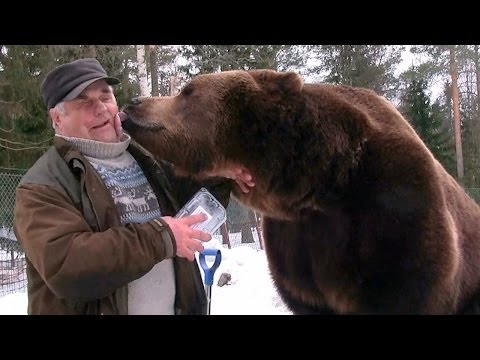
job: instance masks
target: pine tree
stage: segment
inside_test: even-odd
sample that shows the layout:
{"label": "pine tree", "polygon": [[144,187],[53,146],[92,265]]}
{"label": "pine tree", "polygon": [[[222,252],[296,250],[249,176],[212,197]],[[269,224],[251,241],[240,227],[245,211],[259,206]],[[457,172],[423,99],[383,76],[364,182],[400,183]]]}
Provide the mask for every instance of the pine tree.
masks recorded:
{"label": "pine tree", "polygon": [[368,45],[324,45],[312,47],[311,51],[316,54],[320,64],[315,68],[318,73],[326,73],[322,81],[337,84],[343,84],[371,89],[389,99],[395,98],[398,86],[398,80],[394,75],[394,70],[401,60],[401,52],[404,48],[400,46]]}
{"label": "pine tree", "polygon": [[254,69],[271,69],[281,71],[304,67],[306,61],[305,48],[301,46],[289,45],[189,45],[182,47],[182,56],[187,60],[187,64],[179,67],[179,70],[185,72],[188,78],[198,73],[206,73],[241,69],[245,70]]}
{"label": "pine tree", "polygon": [[437,102],[432,105],[427,94],[427,84],[422,78],[412,78],[409,83],[406,91],[402,97],[401,111],[436,158],[446,169],[450,174],[455,175],[455,155],[453,139],[453,129],[449,125],[448,116],[445,109]]}

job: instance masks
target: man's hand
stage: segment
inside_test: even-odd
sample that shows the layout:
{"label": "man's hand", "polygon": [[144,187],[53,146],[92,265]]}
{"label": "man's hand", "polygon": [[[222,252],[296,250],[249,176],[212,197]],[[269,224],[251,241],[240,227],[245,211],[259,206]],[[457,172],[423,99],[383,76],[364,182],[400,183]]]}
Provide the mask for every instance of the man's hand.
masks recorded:
{"label": "man's hand", "polygon": [[218,171],[212,171],[206,175],[213,176],[217,176],[231,179],[235,181],[244,193],[248,193],[251,187],[255,186],[255,183],[251,174],[244,166],[236,165],[229,168]]}
{"label": "man's hand", "polygon": [[169,226],[174,236],[174,240],[176,243],[177,250],[176,254],[177,256],[186,258],[191,261],[194,261],[196,251],[201,252],[204,248],[202,242],[211,240],[211,235],[198,229],[192,229],[191,226],[197,223],[200,223],[208,219],[204,213],[199,214],[191,215],[180,218],[175,218],[167,216],[161,218],[169,225]]}
{"label": "man's hand", "polygon": [[232,170],[233,176],[233,178],[240,188],[241,188],[242,192],[247,193],[249,192],[251,187],[255,185],[253,178],[251,174],[246,168],[242,167],[238,167]]}

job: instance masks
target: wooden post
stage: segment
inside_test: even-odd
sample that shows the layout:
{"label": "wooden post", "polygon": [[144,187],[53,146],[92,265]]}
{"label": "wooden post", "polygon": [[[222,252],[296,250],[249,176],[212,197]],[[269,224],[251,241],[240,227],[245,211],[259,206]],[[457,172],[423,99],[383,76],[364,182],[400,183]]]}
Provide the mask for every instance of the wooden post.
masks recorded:
{"label": "wooden post", "polygon": [[10,253],[11,257],[10,267],[12,270],[15,266],[15,259],[14,252],[15,251],[11,250],[11,255]]}
{"label": "wooden post", "polygon": [[231,249],[231,246],[228,234],[228,228],[226,222],[225,223],[221,225],[220,230],[222,237],[222,242],[223,244],[227,244],[228,248]]}
{"label": "wooden post", "polygon": [[253,211],[255,219],[255,223],[257,234],[259,239],[260,247],[263,251],[264,249],[263,233],[261,231],[261,227],[260,220],[259,222],[260,216],[254,211]]}
{"label": "wooden post", "polygon": [[177,91],[177,76],[173,75],[174,76],[170,76],[170,96],[172,96],[176,95]]}

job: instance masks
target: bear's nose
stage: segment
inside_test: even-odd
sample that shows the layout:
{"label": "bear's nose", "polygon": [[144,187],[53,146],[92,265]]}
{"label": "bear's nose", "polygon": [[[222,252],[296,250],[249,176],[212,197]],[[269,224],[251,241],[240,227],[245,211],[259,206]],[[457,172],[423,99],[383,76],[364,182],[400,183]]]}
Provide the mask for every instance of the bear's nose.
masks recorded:
{"label": "bear's nose", "polygon": [[140,97],[134,97],[136,98],[132,98],[131,103],[134,105],[140,105],[142,101]]}

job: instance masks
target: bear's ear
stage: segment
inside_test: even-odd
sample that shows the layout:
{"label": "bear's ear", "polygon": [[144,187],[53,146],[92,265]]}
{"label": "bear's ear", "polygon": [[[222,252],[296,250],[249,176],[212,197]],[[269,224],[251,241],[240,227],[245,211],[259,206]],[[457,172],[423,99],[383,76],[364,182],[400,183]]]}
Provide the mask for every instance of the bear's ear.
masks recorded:
{"label": "bear's ear", "polygon": [[294,72],[279,72],[272,70],[251,70],[249,72],[252,77],[262,90],[269,92],[280,92],[286,95],[294,95],[299,94],[302,90],[304,82],[300,75]]}

